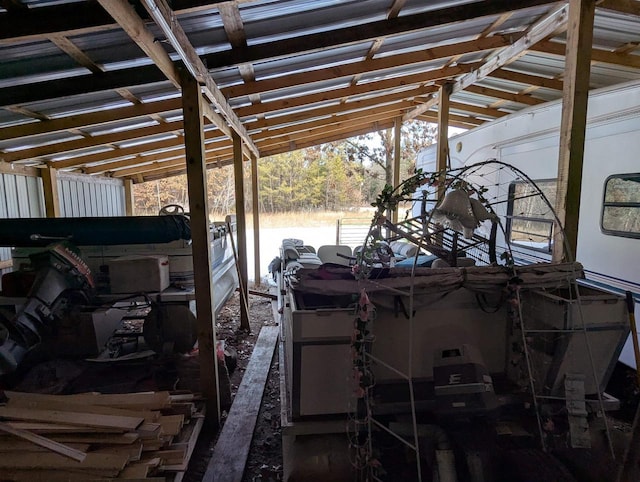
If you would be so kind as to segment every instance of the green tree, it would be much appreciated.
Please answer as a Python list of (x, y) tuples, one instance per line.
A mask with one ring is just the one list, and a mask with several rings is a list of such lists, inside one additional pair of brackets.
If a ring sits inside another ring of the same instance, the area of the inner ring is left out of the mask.
[[(386, 184), (392, 184), (393, 151), (394, 143), (392, 130), (387, 130), (350, 139), (268, 157), (258, 160), (258, 198), (260, 212), (284, 212), (292, 210), (338, 210), (372, 203)], [(185, 175), (134, 185), (135, 215), (155, 215), (163, 205), (178, 204), (188, 209), (188, 192)], [(220, 167), (207, 170), (207, 191), (211, 217), (216, 218), (235, 211), (235, 187), (233, 166)], [(416, 153), (422, 148), (432, 144), (436, 133), (436, 126), (419, 121), (410, 121), (402, 126), (401, 153), (401, 181), (414, 172)], [(251, 199), (250, 163), (244, 162), (243, 169), (245, 184), (245, 207), (248, 213), (252, 210)]]
[[(365, 194), (368, 202), (372, 202), (376, 195), (381, 191), (385, 184), (393, 185), (394, 142), (393, 129), (388, 129), (345, 140), (347, 155), (354, 160), (362, 163), (366, 181)], [(417, 153), (423, 148), (433, 144), (437, 134), (437, 125), (416, 120), (403, 123), (401, 131), (400, 182), (414, 173)]]

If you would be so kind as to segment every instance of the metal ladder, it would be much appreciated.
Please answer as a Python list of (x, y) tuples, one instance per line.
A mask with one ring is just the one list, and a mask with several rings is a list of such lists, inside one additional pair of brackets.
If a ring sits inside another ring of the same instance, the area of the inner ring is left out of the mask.
[[(517, 314), (520, 324), (521, 341), (525, 357), (528, 379), (542, 448), (545, 452), (549, 450), (547, 435), (553, 431), (553, 420), (543, 414), (543, 407), (554, 402), (563, 402), (569, 428), (570, 440), (572, 448), (591, 448), (587, 406), (596, 402), (598, 413), (602, 418), (611, 456), (615, 458), (609, 427), (605, 413), (604, 401), (598, 382), (597, 372), (583, 310), (579, 286), (574, 280), (566, 280), (569, 295), (568, 302), (577, 305), (577, 320), (571, 319), (571, 326), (561, 328), (544, 326), (529, 327), (528, 324), (536, 325), (535, 320), (527, 320), (527, 315), (523, 313), (522, 294), (519, 289), (512, 290), (516, 300)], [(531, 348), (541, 338), (552, 337), (553, 345), (557, 344), (559, 336), (581, 336), (589, 361), (590, 375), (596, 388), (597, 400), (588, 400), (585, 395), (585, 382), (587, 375), (583, 373), (566, 373), (562, 385), (564, 389), (564, 395), (552, 395), (553, 387), (544, 386), (535, 367), (534, 358), (544, 356)], [(570, 313), (567, 318), (573, 318)]]

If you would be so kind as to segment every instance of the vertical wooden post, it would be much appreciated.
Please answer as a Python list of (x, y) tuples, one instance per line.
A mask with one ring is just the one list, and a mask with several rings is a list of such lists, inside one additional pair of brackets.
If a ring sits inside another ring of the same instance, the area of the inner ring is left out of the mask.
[(41, 170), (41, 176), (43, 183), (43, 191), (45, 203), (45, 212), (47, 217), (52, 218), (60, 217), (60, 206), (58, 188), (57, 182), (58, 178), (56, 169), (51, 167), (47, 167)]
[[(437, 152), (436, 167), (437, 171), (442, 172), (448, 167), (448, 157), (449, 153), (448, 140), (448, 124), (450, 105), (450, 97), (453, 86), (451, 83), (444, 83), (439, 89), (438, 127), (437, 144)], [(444, 184), (445, 178), (444, 173), (440, 179), (437, 196), (440, 200), (444, 193), (445, 188)]]
[(216, 347), (215, 318), (213, 292), (211, 279), (212, 267), (210, 246), (211, 242), (211, 234), (209, 229), (208, 206), (204, 145), (203, 121), (200, 86), (196, 80), (184, 69), (180, 69), (181, 78), (185, 139), (185, 154), (186, 160), (193, 261), (198, 330), (198, 340), (200, 364), (200, 373), (202, 389), (207, 405), (207, 422), (216, 428), (220, 422), (219, 386)]
[(261, 282), (260, 263), (260, 238), (259, 233), (260, 229), (259, 220), (259, 206), (258, 165), (256, 155), (251, 155), (251, 171), (252, 193), (253, 228), (254, 244), (254, 282), (256, 286), (260, 286)]
[[(401, 149), (401, 136), (402, 118), (397, 118), (394, 122), (394, 155), (393, 178), (393, 184), (394, 188), (398, 187), (400, 183), (400, 171)], [(392, 222), (397, 224), (399, 213), (399, 207), (393, 211), (392, 216)]]
[(133, 192), (133, 180), (127, 177), (124, 181), (124, 189), (125, 211), (125, 216), (133, 216), (134, 197)]
[(553, 252), (553, 261), (568, 260), (576, 256), (583, 162), (590, 72), (590, 67), (595, 9), (595, 0), (570, 0), (565, 59), (566, 59), (564, 82), (562, 116), (560, 131), (556, 209), (557, 216), (564, 229), (566, 241), (564, 245), (559, 226), (555, 226)]
[(233, 148), (234, 175), (235, 183), (236, 209), (237, 231), (237, 257), (241, 300), (240, 307), (240, 327), (250, 331), (248, 307), (248, 298), (247, 253), (246, 219), (244, 201), (245, 203), (244, 188), (243, 163), (243, 158), (241, 138), (237, 133), (232, 132)]

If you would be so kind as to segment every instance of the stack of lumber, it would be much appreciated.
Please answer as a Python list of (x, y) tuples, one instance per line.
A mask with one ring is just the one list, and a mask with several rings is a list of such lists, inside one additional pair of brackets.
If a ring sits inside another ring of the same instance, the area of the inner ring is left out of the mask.
[(5, 391), (7, 402), (0, 405), (0, 479), (56, 482), (64, 480), (102, 481), (116, 479), (179, 481), (185, 472), (204, 420), (204, 409), (197, 406), (192, 393), (151, 392), (119, 394), (86, 393), (74, 395), (47, 395)]

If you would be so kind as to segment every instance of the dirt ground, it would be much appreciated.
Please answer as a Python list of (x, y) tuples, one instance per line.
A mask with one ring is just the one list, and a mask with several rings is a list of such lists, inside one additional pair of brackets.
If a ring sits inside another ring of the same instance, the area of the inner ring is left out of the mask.
[[(267, 381), (242, 482), (274, 482), (282, 480), (282, 453), (280, 423), (280, 406), (278, 354), (276, 349)], [(231, 396), (234, 397), (240, 384), (262, 326), (275, 325), (270, 299), (257, 295), (249, 295), (249, 305), (251, 334), (239, 328), (240, 300), (237, 292), (222, 309), (217, 319), (217, 338), (224, 341), (227, 352), (237, 351), (237, 365), (230, 373)], [(200, 437), (184, 480), (188, 482), (200, 481), (205, 472), (218, 435), (204, 431)], [(252, 290), (267, 292), (267, 286), (258, 287), (250, 286)], [(223, 412), (222, 423), (224, 424), (227, 413)]]

